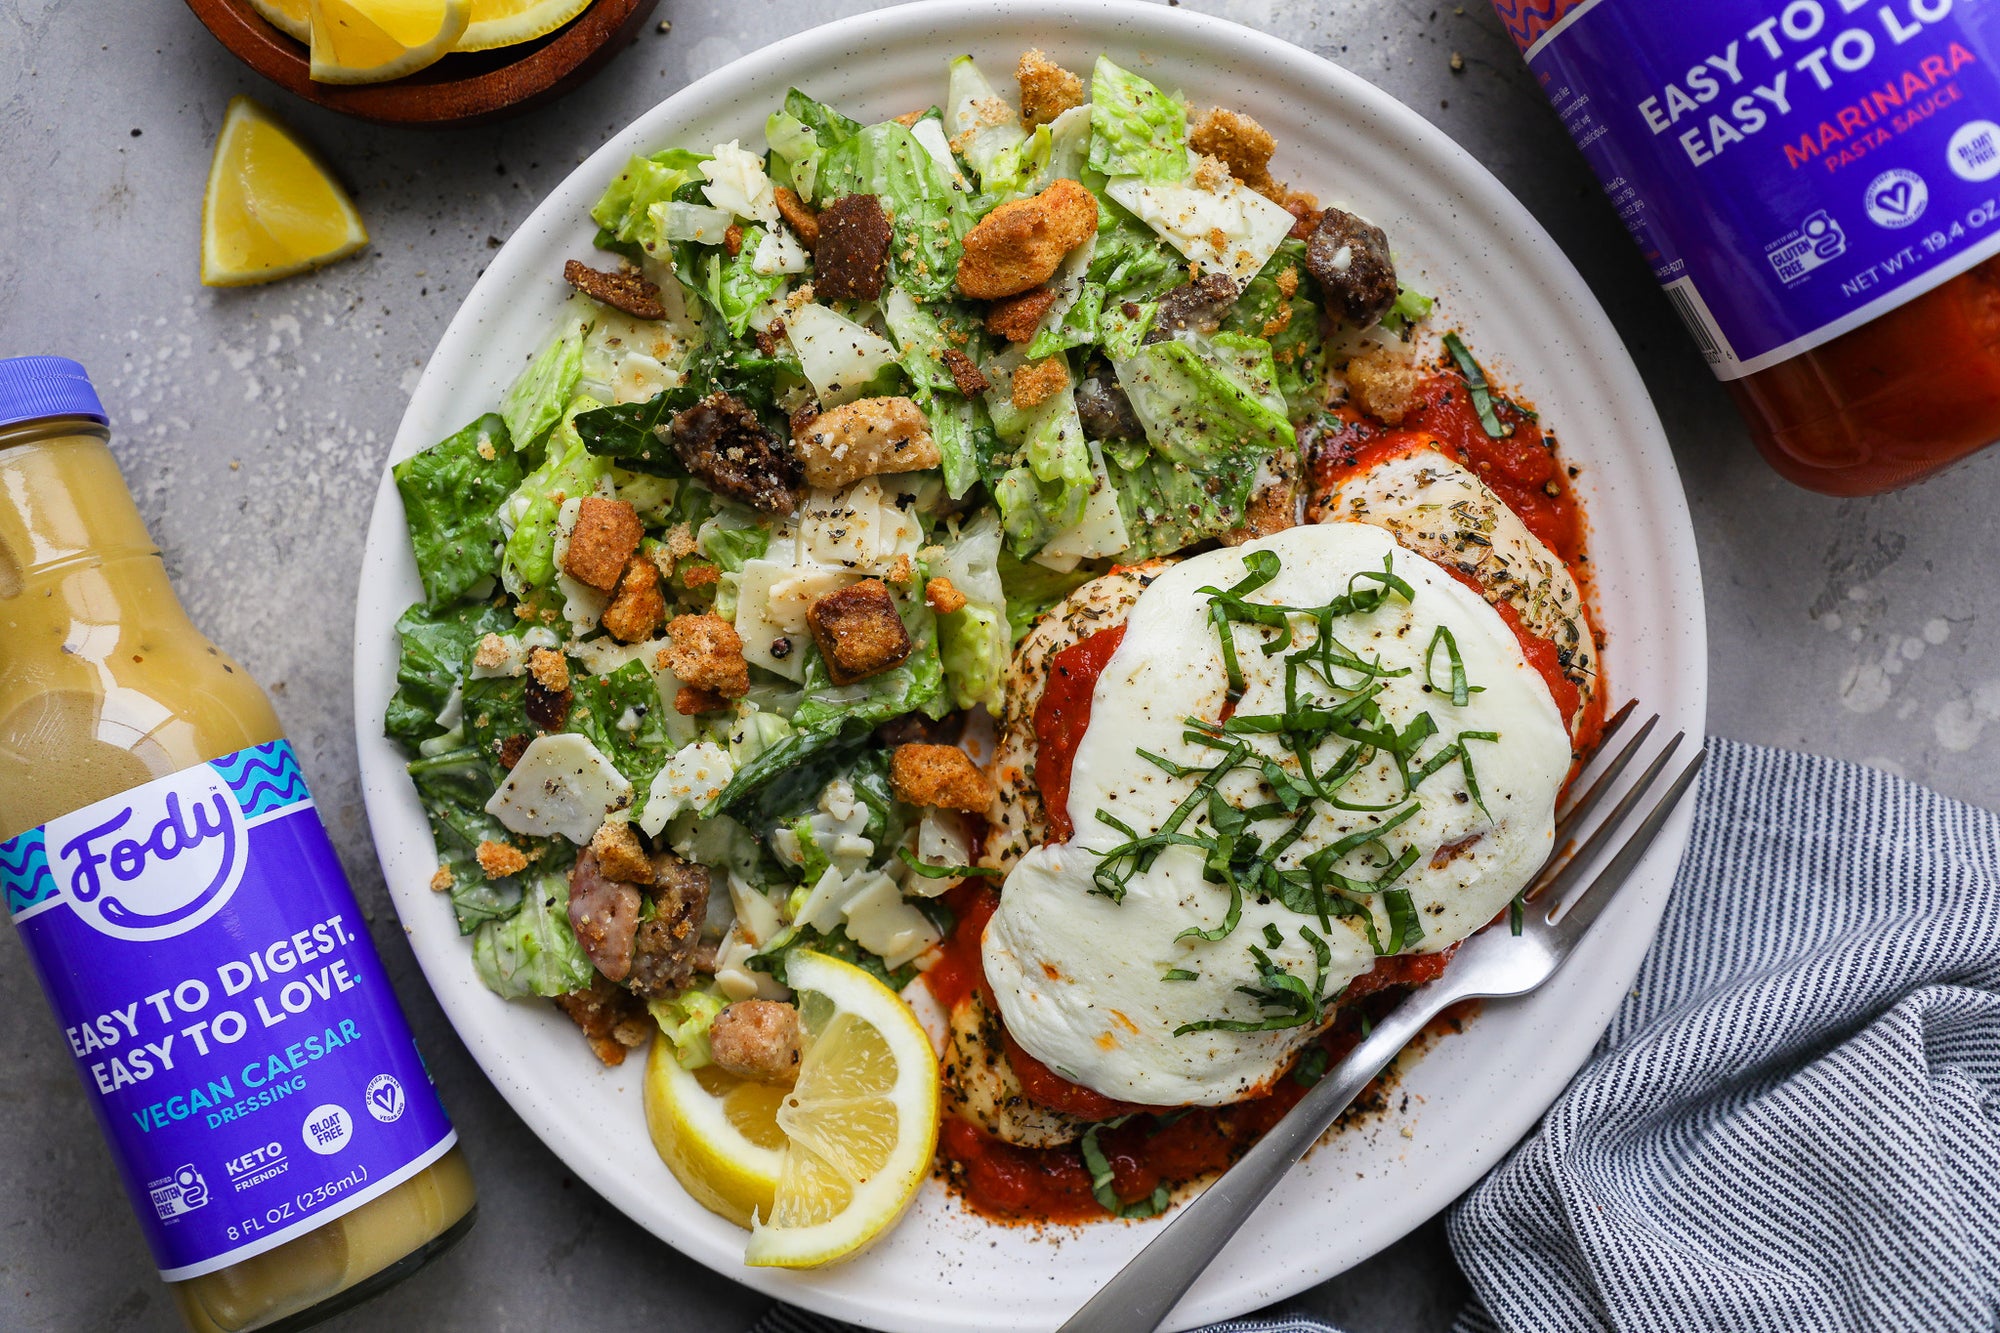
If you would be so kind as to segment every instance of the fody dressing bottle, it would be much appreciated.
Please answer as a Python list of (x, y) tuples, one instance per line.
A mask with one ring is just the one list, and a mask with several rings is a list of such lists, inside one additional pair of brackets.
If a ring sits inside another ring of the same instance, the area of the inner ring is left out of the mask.
[(461, 1237), (474, 1218), (474, 1185), (277, 718), (260, 687), (189, 624), (109, 450), (105, 413), (81, 365), (59, 357), (0, 359), (0, 890), (60, 1026), (165, 1282), (195, 1333), (302, 1328), (399, 1280)]

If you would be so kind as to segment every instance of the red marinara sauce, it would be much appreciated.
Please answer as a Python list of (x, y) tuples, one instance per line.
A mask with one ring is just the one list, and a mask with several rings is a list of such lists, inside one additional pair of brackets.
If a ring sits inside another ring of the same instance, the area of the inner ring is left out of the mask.
[(1037, 742), (1036, 776), (1050, 842), (1066, 842), (1075, 831), (1067, 807), (1074, 753), (1089, 725), (1095, 684), (1124, 637), (1125, 628), (1122, 624), (1093, 634), (1051, 655), (1045, 689), (1035, 709), (1034, 725)]
[(1316, 491), (1332, 490), (1349, 470), (1365, 468), (1433, 443), (1472, 471), (1516, 513), (1532, 533), (1559, 556), (1583, 584), (1585, 564), (1583, 516), (1570, 487), (1570, 475), (1556, 455), (1553, 441), (1544, 436), (1537, 419), (1508, 399), (1493, 397), (1496, 418), (1512, 432), (1499, 438), (1489, 435), (1481, 424), (1463, 377), (1450, 369), (1432, 375), (1420, 386), (1413, 408), (1393, 428), (1351, 412), (1317, 433), (1310, 461)]
[[(1495, 408), (1514, 433), (1498, 440), (1483, 431), (1461, 377), (1447, 370), (1425, 382), (1416, 410), (1395, 430), (1357, 416), (1322, 433), (1312, 459), (1315, 483), (1329, 490), (1339, 469), (1366, 466), (1436, 443), (1475, 471), (1571, 569), (1585, 589), (1584, 523), (1564, 470), (1531, 414), (1501, 399)], [(1126, 1205), (1146, 1200), (1161, 1183), (1171, 1187), (1224, 1170), (1292, 1108), (1313, 1080), (1291, 1073), (1281, 1076), (1262, 1095), (1224, 1107), (1146, 1108), (1120, 1102), (1064, 1079), (1005, 1036), (1005, 1051), (1029, 1101), (1091, 1120), (1129, 1119), (1098, 1134), (1117, 1198)], [(979, 1212), (1005, 1221), (1079, 1223), (1105, 1217), (1077, 1148), (1030, 1149), (1007, 1144), (958, 1117), (946, 1117), (938, 1149), (963, 1196)], [(1098, 632), (1052, 655), (1046, 687), (1035, 713), (1037, 787), (1044, 802), (1049, 841), (1065, 841), (1074, 833), (1067, 806), (1074, 753), (1089, 724), (1095, 683), (1123, 639), (1123, 625)], [(1306, 1068), (1317, 1050), (1335, 1062), (1360, 1039), (1364, 1025), (1394, 1005), (1400, 990), (1438, 978), (1456, 949), (1384, 958), (1350, 983), (1334, 1023), (1302, 1052), (1294, 1071)], [(957, 923), (925, 981), (946, 1009), (978, 989), (991, 1002), (980, 959), (981, 939), (1000, 896), (988, 883), (966, 883), (947, 895)], [(1545, 679), (1566, 723), (1578, 712), (1579, 690), (1562, 672), (1555, 645), (1528, 632), (1510, 604), (1495, 608), (1518, 637), (1527, 660)], [(1590, 704), (1580, 741), (1586, 744), (1603, 717), (1601, 695)], [(1451, 571), (1477, 591), (1476, 579)]]

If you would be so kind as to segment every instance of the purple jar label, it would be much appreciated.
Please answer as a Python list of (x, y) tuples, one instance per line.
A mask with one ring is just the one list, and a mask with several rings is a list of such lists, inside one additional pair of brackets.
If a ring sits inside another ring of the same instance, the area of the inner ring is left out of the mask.
[(455, 1141), (288, 743), (278, 740), (164, 777), (0, 843), (0, 888), (64, 1033), (164, 1279), (183, 1280), (223, 1268), (311, 1231), (392, 1188), (441, 1156)]
[(1596, 173), (1717, 375), (1733, 380), (1795, 356), (1880, 316), (2000, 251), (2000, 5), (1955, 0), (1495, 0), (1534, 73)]

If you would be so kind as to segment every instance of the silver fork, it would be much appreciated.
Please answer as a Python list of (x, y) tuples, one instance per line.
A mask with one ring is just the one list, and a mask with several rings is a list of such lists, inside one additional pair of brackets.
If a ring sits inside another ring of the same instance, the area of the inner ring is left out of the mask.
[(1571, 894), (1598, 853), (1606, 849), (1660, 779), (1684, 734), (1675, 735), (1574, 853), (1562, 858), (1570, 834), (1612, 790), (1660, 720), (1655, 714), (1614, 754), (1604, 760), (1605, 747), (1633, 711), (1629, 702), (1610, 723), (1599, 746), (1599, 775), (1557, 820), (1553, 854), (1527, 892), (1519, 935), (1499, 924), (1474, 935), (1463, 944), (1442, 977), (1410, 993), (1259, 1142), (1172, 1221), (1057, 1333), (1152, 1333), (1278, 1182), (1381, 1071), (1446, 1007), (1466, 999), (1516, 996), (1532, 991), (1553, 976), (1640, 861), (1696, 776), (1706, 755), (1703, 749), (1681, 769), (1591, 882)]

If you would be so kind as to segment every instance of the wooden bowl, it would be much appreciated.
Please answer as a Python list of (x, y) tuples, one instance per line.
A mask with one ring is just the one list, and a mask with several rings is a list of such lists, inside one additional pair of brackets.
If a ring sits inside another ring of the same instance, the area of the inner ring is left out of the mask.
[(450, 54), (414, 74), (384, 83), (353, 85), (317, 83), (310, 79), (307, 47), (270, 24), (245, 0), (186, 0), (191, 10), (222, 45), (260, 74), (306, 101), (365, 120), (396, 125), (461, 125), (503, 117), (555, 99), (589, 78), (635, 35), (653, 11), (658, 0), (597, 0), (568, 24), (537, 40), (486, 51)]

